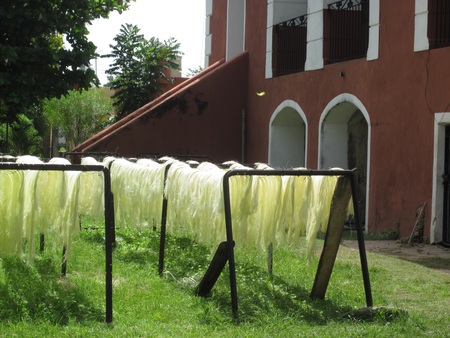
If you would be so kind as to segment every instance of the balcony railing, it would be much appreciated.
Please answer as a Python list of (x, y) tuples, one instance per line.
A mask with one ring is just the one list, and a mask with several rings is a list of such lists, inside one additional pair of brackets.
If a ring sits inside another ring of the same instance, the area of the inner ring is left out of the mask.
[(273, 57), (272, 61), (273, 71), (273, 76), (278, 76), (303, 71), (304, 69), (306, 57), (306, 43), (307, 21), (307, 16), (303, 15), (278, 24), (274, 26), (273, 35)]
[(369, 25), (369, 0), (343, 0), (328, 5), (328, 9), (324, 11), (324, 28), (325, 40), (329, 40), (324, 45), (324, 57), (326, 63), (334, 63), (352, 59), (361, 58), (367, 56)]
[(439, 48), (443, 47), (450, 46), (450, 1), (446, 0), (428, 0), (428, 7), (429, 10), (428, 15), (428, 35), (430, 48)]

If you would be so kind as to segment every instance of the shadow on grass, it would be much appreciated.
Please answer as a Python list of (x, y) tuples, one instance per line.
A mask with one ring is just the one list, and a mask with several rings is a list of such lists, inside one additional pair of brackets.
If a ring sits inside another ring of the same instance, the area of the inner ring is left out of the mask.
[[(269, 318), (279, 317), (304, 322), (316, 325), (325, 325), (331, 321), (345, 321), (345, 314), (352, 312), (352, 306), (340, 305), (328, 300), (311, 300), (310, 291), (300, 286), (302, 276), (300, 271), (298, 282), (286, 279), (276, 275), (268, 275), (266, 268), (260, 266), (247, 259), (247, 262), (241, 260), (236, 266), (239, 309), (239, 322), (260, 322), (262, 317)], [(165, 275), (169, 282), (188, 293), (194, 293), (201, 279), (209, 266), (215, 248), (201, 244), (187, 236), (173, 235), (167, 234), (165, 252)], [(134, 229), (124, 231), (119, 229), (116, 234), (117, 244), (115, 251), (115, 259), (145, 268), (151, 263), (157, 272), (159, 253), (159, 232), (148, 230), (142, 231)], [(205, 300), (205, 309), (204, 320), (225, 321), (232, 319), (232, 315), (228, 265), (226, 265), (212, 291), (212, 296)], [(215, 308), (216, 315), (210, 316), (207, 312), (210, 307)], [(189, 279), (189, 283), (184, 282)]]
[(101, 228), (82, 228), (81, 231), (81, 237), (88, 242), (95, 244), (105, 245), (105, 231), (103, 227)]
[[(260, 320), (262, 316), (276, 317), (305, 322), (315, 325), (324, 325), (331, 320), (335, 321), (339, 321), (343, 320), (343, 316), (351, 310), (351, 306), (340, 306), (328, 300), (314, 300), (310, 298), (310, 291), (300, 286), (286, 280), (279, 276), (274, 275), (270, 275), (261, 267), (245, 263), (239, 265), (239, 272), (237, 275), (237, 281), (239, 313), (239, 322), (255, 322)], [(219, 290), (213, 292), (212, 300), (218, 304), (223, 315), (232, 315), (230, 290), (228, 282), (229, 280), (228, 270), (220, 277), (223, 279), (222, 284)]]
[(116, 231), (116, 240), (114, 248), (114, 259), (122, 261), (125, 263), (130, 263), (141, 268), (146, 268), (149, 266), (155, 266), (158, 260), (159, 246), (159, 232), (146, 228), (139, 229), (127, 228), (118, 228)]
[(422, 265), (429, 268), (439, 270), (445, 270), (450, 272), (450, 256), (449, 258), (437, 257), (425, 257), (423, 258), (415, 259), (411, 259), (405, 258), (405, 260)]
[[(312, 300), (309, 295), (311, 291), (275, 275), (269, 275), (266, 269), (249, 261), (236, 264), (239, 316), (239, 322), (255, 322), (260, 321), (262, 316), (289, 318), (317, 325), (324, 325), (331, 320), (344, 320), (343, 316), (352, 310), (351, 306), (341, 306), (327, 300)], [(198, 243), (187, 237), (174, 237), (167, 241), (170, 245), (167, 251), (166, 269), (174, 278), (168, 279), (189, 292), (194, 292), (205, 273), (212, 259), (212, 251), (210, 247)], [(212, 291), (212, 295), (204, 301), (214, 303), (222, 318), (232, 318), (232, 312), (229, 279), (229, 269), (227, 263)], [(195, 285), (191, 283), (186, 289), (186, 283), (179, 283), (186, 277), (195, 276)]]
[[(149, 229), (119, 229), (116, 233), (116, 245), (113, 257), (126, 263), (131, 263), (139, 266), (143, 268), (151, 265), (156, 272), (158, 269), (160, 250), (160, 232)], [(183, 275), (207, 266), (211, 252), (210, 248), (197, 242), (186, 236), (174, 236), (167, 233), (165, 247), (165, 270), (169, 270), (172, 275)]]
[(104, 313), (102, 309), (95, 305), (84, 295), (83, 290), (73, 285), (67, 279), (62, 278), (52, 262), (48, 259), (41, 260), (37, 259), (32, 266), (15, 256), (6, 255), (0, 257), (0, 320), (15, 322), (23, 320), (42, 321), (60, 325), (67, 325), (71, 319), (79, 323), (97, 321), (104, 321)]

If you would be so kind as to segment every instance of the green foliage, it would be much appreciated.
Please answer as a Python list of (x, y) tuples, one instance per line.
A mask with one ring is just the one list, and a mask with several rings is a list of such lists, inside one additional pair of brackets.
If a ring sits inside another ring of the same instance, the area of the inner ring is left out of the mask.
[(161, 42), (156, 38), (153, 37), (147, 40), (140, 32), (140, 29), (136, 25), (127, 24), (121, 26), (120, 33), (114, 38), (115, 44), (110, 46), (113, 51), (104, 57), (114, 58), (112, 65), (106, 72), (112, 78), (109, 85), (117, 92), (113, 95), (114, 104), (118, 109), (117, 120), (131, 113), (152, 100), (161, 92), (160, 81), (162, 79), (170, 81), (163, 71), (170, 70), (178, 70), (181, 68), (177, 62), (181, 54), (178, 50), (180, 45), (175, 39), (171, 38), (167, 41)]
[(200, 66), (199, 66), (195, 68), (189, 68), (188, 70), (187, 77), (192, 77), (203, 71), (203, 68)]
[(42, 135), (45, 129), (45, 128), (42, 124), (42, 116), (38, 114), (36, 115), (30, 113), (31, 118), (23, 114), (18, 115), (13, 122), (2, 124), (0, 126), (0, 151), (6, 153), (10, 153), (14, 155), (22, 155), (26, 154), (30, 155), (41, 156), (43, 152), (42, 145)]
[(43, 106), (44, 115), (52, 126), (62, 128), (66, 137), (66, 145), (69, 150), (87, 139), (110, 124), (114, 111), (110, 98), (104, 95), (103, 89), (99, 88), (91, 88), (88, 90), (83, 90), (79, 91), (73, 90), (59, 99), (45, 100)]
[[(398, 232), (394, 229), (387, 229), (378, 232), (368, 233), (364, 233), (364, 238), (367, 240), (398, 240), (399, 238)], [(357, 232), (352, 230), (353, 231), (348, 231), (344, 232), (343, 237), (345, 239), (357, 239)]]
[[(0, 122), (12, 122), (18, 114), (27, 112), (28, 108), (45, 98), (59, 97), (76, 87), (86, 89), (98, 81), (94, 71), (88, 68), (90, 62), (96, 55), (96, 46), (86, 38), (88, 34), (87, 24), (98, 18), (106, 18), (112, 10), (121, 12), (128, 8), (129, 0), (79, 0), (75, 1), (67, 0), (2, 0), (0, 4), (0, 20), (1, 24), (0, 45), (0, 106), (4, 107)], [(64, 37), (68, 46), (64, 47)]]
[(10, 138), (9, 140), (10, 144), (9, 149), (12, 154), (17, 155), (34, 155), (38, 156), (42, 155), (42, 138), (39, 132), (36, 128), (34, 122), (26, 116), (22, 114), (20, 114), (10, 127), (11, 129)]

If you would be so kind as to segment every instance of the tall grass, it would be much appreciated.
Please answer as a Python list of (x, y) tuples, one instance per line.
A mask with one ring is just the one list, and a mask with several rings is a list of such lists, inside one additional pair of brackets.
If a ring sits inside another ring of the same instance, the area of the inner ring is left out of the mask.
[(75, 241), (68, 261), (66, 278), (60, 276), (61, 252), (45, 252), (37, 257), (33, 266), (16, 257), (3, 255), (0, 259), (0, 336), (35, 337), (87, 337), (129, 337), (295, 337), (385, 337), (418, 336), (447, 337), (448, 333), (450, 275), (412, 263), (376, 254), (368, 254), (370, 275), (375, 306), (382, 306), (375, 316), (366, 317), (358, 315), (357, 309), (366, 307), (358, 252), (344, 247), (340, 248), (325, 300), (310, 300), (309, 295), (314, 279), (319, 254), (310, 266), (307, 261), (305, 248), (275, 247), (273, 275), (267, 274), (267, 253), (235, 249), (239, 304), (239, 321), (234, 321), (232, 317), (228, 271), (226, 267), (208, 298), (196, 297), (194, 292), (207, 267), (215, 248), (199, 244), (184, 234), (170, 234), (167, 239), (165, 272), (159, 277), (158, 270), (159, 233), (151, 229), (117, 228), (113, 265), (113, 295), (114, 321), (112, 325), (104, 324), (105, 290), (104, 230), (97, 224), (82, 230), (80, 238)]

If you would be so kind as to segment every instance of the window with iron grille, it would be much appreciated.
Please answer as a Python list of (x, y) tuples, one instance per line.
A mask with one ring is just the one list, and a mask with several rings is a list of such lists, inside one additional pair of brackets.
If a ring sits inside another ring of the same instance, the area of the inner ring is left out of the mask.
[(369, 0), (344, 0), (329, 4), (327, 9), (324, 12), (324, 59), (325, 63), (335, 63), (353, 59), (365, 57), (367, 54), (369, 30)]
[(273, 51), (272, 58), (273, 75), (278, 76), (303, 71), (305, 66), (306, 56), (306, 49), (307, 19), (307, 15), (303, 15), (278, 24), (274, 26), (273, 35)]
[(450, 46), (450, 0), (428, 0), (428, 33), (429, 45), (430, 49), (443, 47)]

